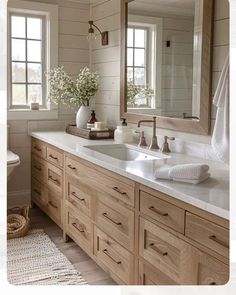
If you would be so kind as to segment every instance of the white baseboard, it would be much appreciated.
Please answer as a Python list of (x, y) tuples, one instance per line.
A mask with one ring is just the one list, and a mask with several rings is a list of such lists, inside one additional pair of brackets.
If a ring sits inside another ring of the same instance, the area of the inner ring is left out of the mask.
[(8, 192), (7, 195), (7, 206), (8, 210), (10, 208), (21, 206), (29, 206), (31, 203), (31, 191), (29, 190), (26, 190), (22, 191), (18, 191)]

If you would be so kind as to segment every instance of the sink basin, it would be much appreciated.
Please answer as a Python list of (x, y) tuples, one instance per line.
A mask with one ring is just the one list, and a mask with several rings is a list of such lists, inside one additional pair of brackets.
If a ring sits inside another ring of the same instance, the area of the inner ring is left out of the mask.
[(114, 144), (110, 145), (96, 145), (86, 146), (84, 147), (91, 150), (105, 155), (122, 161), (132, 161), (149, 160), (153, 160), (169, 158), (170, 157), (159, 152), (155, 152), (148, 150), (147, 150), (130, 145), (124, 144)]

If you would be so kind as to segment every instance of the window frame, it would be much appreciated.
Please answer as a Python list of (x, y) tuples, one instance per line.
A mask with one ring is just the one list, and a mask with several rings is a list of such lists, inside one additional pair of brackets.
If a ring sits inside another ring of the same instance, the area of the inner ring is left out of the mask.
[[(42, 104), (40, 105), (40, 109), (46, 109), (46, 103), (47, 87), (46, 78), (44, 74), (46, 67), (46, 50), (47, 46), (46, 42), (47, 38), (46, 33), (46, 20), (45, 16), (41, 15), (27, 13), (17, 12), (9, 12), (8, 17), (9, 15), (9, 32), (8, 36), (9, 52), (9, 65), (8, 63), (9, 69), (9, 109), (30, 109), (28, 98), (28, 85), (41, 85), (42, 91)], [(27, 18), (37, 18), (42, 20), (42, 37), (40, 40), (38, 39), (27, 38)], [(27, 58), (27, 41), (30, 40), (41, 41), (41, 62), (29, 62)], [(11, 17), (13, 16), (20, 16), (24, 17), (26, 21), (25, 28), (25, 34), (26, 32), (25, 38), (16, 37), (12, 37), (12, 26)], [(12, 39), (25, 40), (25, 54), (26, 56), (25, 61), (14, 61), (12, 58)], [(26, 78), (25, 82), (12, 82), (12, 62), (20, 62), (25, 63), (26, 67), (25, 72), (26, 70)], [(13, 84), (20, 85), (26, 85), (26, 104), (22, 105), (17, 105), (13, 104), (12, 89)], [(41, 72), (42, 78), (41, 83), (29, 83), (28, 80), (28, 74), (27, 76), (28, 71), (27, 64), (29, 63), (36, 63), (41, 65)]]
[[(45, 17), (46, 44), (45, 51), (45, 69), (47, 72), (51, 69), (58, 66), (58, 22), (59, 18), (58, 5), (54, 4), (27, 1), (19, 0), (8, 0), (7, 7), (7, 31), (9, 37), (9, 13), (20, 13), (33, 15), (37, 16), (41, 16)], [(46, 92), (45, 95), (45, 106), (40, 108), (38, 112), (25, 107), (23, 108), (10, 108), (10, 98), (9, 93), (10, 78), (9, 67), (10, 63), (9, 48), (9, 44), (8, 42), (7, 55), (7, 91), (8, 95), (7, 104), (8, 109), (7, 116), (7, 120), (37, 120), (58, 119), (58, 106), (55, 104), (46, 100)], [(46, 90), (50, 88), (47, 80), (45, 76)]]
[[(129, 108), (130, 111), (135, 110), (135, 112), (142, 112), (143, 109), (148, 110), (157, 109), (161, 107), (161, 99), (162, 91), (161, 87), (162, 67), (162, 47), (163, 41), (162, 37), (163, 31), (163, 19), (159, 17), (153, 17), (129, 14), (128, 19), (128, 27), (132, 26), (136, 26), (147, 27), (149, 31), (148, 32), (149, 36), (148, 37), (149, 41), (148, 46), (149, 49), (148, 56), (149, 63), (147, 73), (149, 81), (148, 86), (154, 90), (154, 95), (151, 103), (151, 107)], [(157, 52), (154, 55), (153, 52)]]

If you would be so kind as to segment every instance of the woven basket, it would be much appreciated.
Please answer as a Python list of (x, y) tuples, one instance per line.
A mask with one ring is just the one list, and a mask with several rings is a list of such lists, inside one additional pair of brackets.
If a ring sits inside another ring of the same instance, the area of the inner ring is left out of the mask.
[(29, 220), (30, 222), (29, 215), (29, 207), (25, 207), (21, 208), (17, 207), (10, 210), (9, 209), (9, 214), (7, 217), (7, 238), (9, 239), (22, 237), (26, 235), (29, 229)]

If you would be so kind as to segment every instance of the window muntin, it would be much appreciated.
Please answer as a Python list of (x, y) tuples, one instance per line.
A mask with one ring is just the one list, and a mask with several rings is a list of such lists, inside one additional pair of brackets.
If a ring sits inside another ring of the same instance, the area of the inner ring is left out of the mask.
[(45, 71), (45, 56), (44, 52), (45, 48), (45, 18), (42, 16), (26, 14), (10, 13), (10, 29), (9, 34), (10, 38), (9, 43), (10, 41), (10, 83), (9, 87), (10, 99), (10, 108), (29, 108), (30, 102), (39, 102), (41, 107), (45, 107), (46, 82), (43, 74)]

